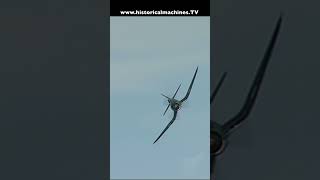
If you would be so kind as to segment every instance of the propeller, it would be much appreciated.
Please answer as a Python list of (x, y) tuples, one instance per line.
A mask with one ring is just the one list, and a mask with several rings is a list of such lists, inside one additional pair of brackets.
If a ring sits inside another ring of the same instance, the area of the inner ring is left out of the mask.
[(180, 84), (174, 94), (172, 98), (170, 98), (167, 96), (163, 94), (160, 94), (163, 96), (167, 98), (168, 99), (168, 103), (169, 103), (166, 108), (163, 114), (163, 117), (165, 115), (170, 106), (170, 100), (175, 98), (176, 95), (181, 86), (181, 84)]

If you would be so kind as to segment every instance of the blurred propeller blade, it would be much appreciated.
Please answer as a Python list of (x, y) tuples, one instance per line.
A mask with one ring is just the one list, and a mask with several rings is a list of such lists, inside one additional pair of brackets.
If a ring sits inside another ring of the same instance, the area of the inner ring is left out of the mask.
[(172, 99), (175, 98), (175, 97), (177, 93), (180, 88), (181, 84), (180, 84), (175, 93), (173, 97), (172, 98)]
[(166, 113), (170, 105), (169, 103), (163, 115), (163, 117)]
[(224, 73), (217, 85), (216, 89), (215, 89), (210, 98), (210, 104), (212, 104), (221, 86), (222, 85), (227, 74), (227, 72), (224, 72)]

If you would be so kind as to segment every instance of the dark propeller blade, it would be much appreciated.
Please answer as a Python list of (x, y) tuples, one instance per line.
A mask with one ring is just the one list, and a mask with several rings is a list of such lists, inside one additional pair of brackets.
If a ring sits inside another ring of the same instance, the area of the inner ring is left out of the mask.
[[(170, 104), (169, 102), (168, 106), (167, 106), (165, 111), (164, 112), (163, 117), (165, 115), (170, 105)], [(160, 94), (165, 97), (169, 100), (171, 99), (167, 96), (163, 94)]]
[(217, 85), (216, 89), (215, 89), (210, 98), (210, 104), (213, 102), (221, 86), (222, 85), (227, 74), (225, 71)]
[(167, 99), (171, 99), (169, 97), (163, 94), (160, 94), (163, 96), (167, 98)]
[(175, 98), (175, 97), (177, 93), (180, 88), (181, 84), (180, 84), (175, 93), (173, 97), (172, 98), (172, 99)]
[(167, 106), (165, 111), (164, 112), (163, 117), (165, 115), (170, 105), (170, 104), (169, 102), (168, 106)]
[[(181, 84), (180, 84), (172, 98), (173, 99), (174, 99), (177, 93), (181, 86)], [(170, 102), (168, 105), (169, 106), (167, 106), (165, 111), (164, 112), (163, 117), (165, 115), (167, 111), (170, 106)], [(168, 99), (170, 99), (170, 98), (162, 94), (160, 94)]]
[(198, 71), (198, 67), (197, 67), (192, 80), (187, 92), (184, 98), (180, 100), (182, 101), (181, 102), (185, 101), (185, 99), (186, 101), (189, 96), (193, 85), (193, 84)]
[(172, 124), (175, 120), (177, 115), (177, 111), (174, 111), (174, 115), (172, 119), (166, 127), (161, 133), (158, 137), (154, 142), (153, 144), (156, 143), (167, 130)]
[(256, 99), (267, 67), (272, 54), (273, 49), (277, 39), (281, 25), (282, 20), (282, 16), (280, 15), (275, 28), (272, 36), (261, 63), (256, 76), (248, 94), (245, 102), (244, 105), (238, 114), (225, 123), (223, 126), (224, 135), (227, 136), (244, 120), (248, 117), (254, 105)]

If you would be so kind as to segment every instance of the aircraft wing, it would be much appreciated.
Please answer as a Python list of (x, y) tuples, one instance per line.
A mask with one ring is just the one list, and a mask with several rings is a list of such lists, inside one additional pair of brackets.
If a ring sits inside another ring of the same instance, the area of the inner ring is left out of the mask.
[(282, 20), (282, 19), (281, 15), (278, 20), (275, 28), (271, 38), (270, 40), (262, 61), (258, 70), (257, 74), (251, 87), (248, 95), (244, 104), (244, 105), (238, 114), (237, 114), (223, 125), (223, 129), (224, 133), (225, 136), (229, 136), (230, 133), (242, 122), (248, 117), (252, 109), (258, 94), (264, 75), (269, 62), (271, 57), (274, 46), (276, 42), (277, 37), (279, 33)]
[(161, 133), (156, 140), (155, 140), (153, 144), (156, 143), (167, 130), (173, 123), (175, 120), (177, 115), (177, 111), (174, 111), (174, 115), (172, 119), (166, 127)]
[(194, 81), (197, 74), (198, 68), (199, 67), (197, 67), (192, 80), (190, 84), (189, 88), (185, 96), (181, 101), (182, 102), (186, 100), (187, 100), (188, 96), (189, 97)]

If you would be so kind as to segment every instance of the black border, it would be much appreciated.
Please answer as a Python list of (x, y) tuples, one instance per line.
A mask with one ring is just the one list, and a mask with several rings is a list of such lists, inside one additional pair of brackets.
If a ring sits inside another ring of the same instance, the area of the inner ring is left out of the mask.
[(108, 2), (104, 0), (66, 0), (43, 1), (33, 0), (29, 1), (20, 0), (16, 1), (0, 1), (0, 19), (1, 23), (0, 34), (1, 39), (0, 68), (0, 80), (1, 84), (0, 93), (0, 139), (1, 143), (0, 154), (0, 164), (1, 170), (0, 179), (7, 180), (29, 179), (36, 180), (104, 180), (109, 178), (109, 40)]
[[(176, 16), (210, 16), (210, 0), (193, 1), (177, 0), (165, 0), (159, 1), (137, 0), (110, 0), (110, 5), (111, 9), (110, 15), (113, 16), (142, 16), (140, 15), (123, 15), (119, 12), (122, 11), (133, 11), (137, 10), (146, 11), (153, 11), (151, 10), (160, 11), (158, 10), (169, 11), (178, 10), (180, 11), (199, 10), (199, 14), (189, 15), (173, 15)], [(158, 16), (156, 15), (142, 15), (145, 16)], [(163, 16), (171, 16), (169, 15), (160, 15)]]

